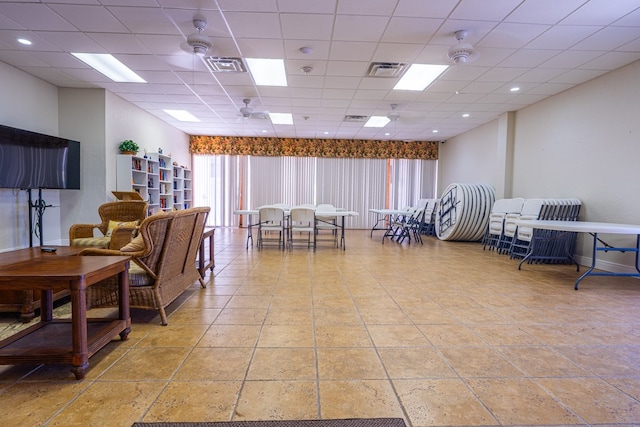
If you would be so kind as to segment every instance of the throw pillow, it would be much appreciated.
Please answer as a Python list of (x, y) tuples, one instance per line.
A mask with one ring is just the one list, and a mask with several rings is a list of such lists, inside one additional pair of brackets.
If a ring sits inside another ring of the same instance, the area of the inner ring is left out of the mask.
[(141, 234), (138, 234), (132, 241), (120, 249), (120, 251), (125, 252), (133, 252), (140, 251), (145, 249), (145, 244)]
[(125, 222), (118, 221), (114, 221), (110, 220), (108, 225), (107, 232), (104, 237), (111, 237), (113, 230), (118, 227), (135, 227), (139, 225), (139, 221), (123, 221)]

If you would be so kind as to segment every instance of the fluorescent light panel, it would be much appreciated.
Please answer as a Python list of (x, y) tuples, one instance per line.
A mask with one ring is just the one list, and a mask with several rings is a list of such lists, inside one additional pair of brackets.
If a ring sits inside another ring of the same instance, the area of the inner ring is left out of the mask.
[(146, 83), (146, 81), (110, 54), (70, 53), (74, 56), (112, 80), (116, 82), (123, 82)]
[(187, 111), (185, 110), (174, 110), (164, 109), (166, 110), (162, 110), (176, 119), (183, 122), (200, 122), (200, 120)]
[(269, 113), (270, 119), (273, 124), (292, 125), (293, 125), (293, 119), (292, 114), (288, 113)]
[(427, 87), (449, 67), (446, 65), (414, 64), (413, 63), (394, 87), (393, 90), (399, 90), (422, 91)]
[(256, 85), (269, 86), (287, 86), (286, 74), (283, 60), (278, 59), (245, 58)]
[(380, 128), (383, 127), (390, 122), (390, 119), (385, 116), (371, 116), (364, 125), (364, 127), (376, 127)]

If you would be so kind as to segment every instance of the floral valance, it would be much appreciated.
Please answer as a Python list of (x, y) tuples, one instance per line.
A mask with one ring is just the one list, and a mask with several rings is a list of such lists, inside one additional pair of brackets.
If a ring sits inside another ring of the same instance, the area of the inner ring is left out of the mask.
[(438, 156), (438, 143), (430, 141), (414, 141), (408, 142), (394, 141), (328, 139), (239, 137), (221, 136), (199, 136), (191, 135), (190, 140), (190, 153), (195, 154), (216, 154), (266, 156), (314, 157), (337, 158), (368, 158), (387, 159), (391, 158), (436, 160)]

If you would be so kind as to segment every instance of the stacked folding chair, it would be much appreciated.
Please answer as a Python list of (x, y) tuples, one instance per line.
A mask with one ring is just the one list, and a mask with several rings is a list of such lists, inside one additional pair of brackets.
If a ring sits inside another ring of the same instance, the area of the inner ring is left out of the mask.
[(522, 198), (514, 198), (509, 200), (507, 207), (507, 211), (505, 215), (503, 232), (498, 242), (497, 247), (498, 252), (502, 254), (508, 254), (510, 251), (511, 245), (515, 238), (517, 230), (516, 222), (520, 219), (522, 210), (525, 200)]
[[(553, 230), (546, 230), (534, 229), (531, 239), (531, 255), (527, 259), (528, 263), (563, 264), (570, 264), (574, 262), (570, 256), (574, 252), (577, 234), (575, 233)], [(540, 211), (538, 219), (545, 220), (578, 221), (581, 205), (581, 200), (572, 198), (570, 199), (544, 199)]]

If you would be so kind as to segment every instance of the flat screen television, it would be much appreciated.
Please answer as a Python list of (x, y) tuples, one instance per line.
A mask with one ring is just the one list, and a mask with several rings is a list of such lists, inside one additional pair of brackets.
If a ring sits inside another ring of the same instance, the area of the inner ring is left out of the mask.
[(0, 125), (0, 188), (33, 189), (80, 189), (80, 142)]

